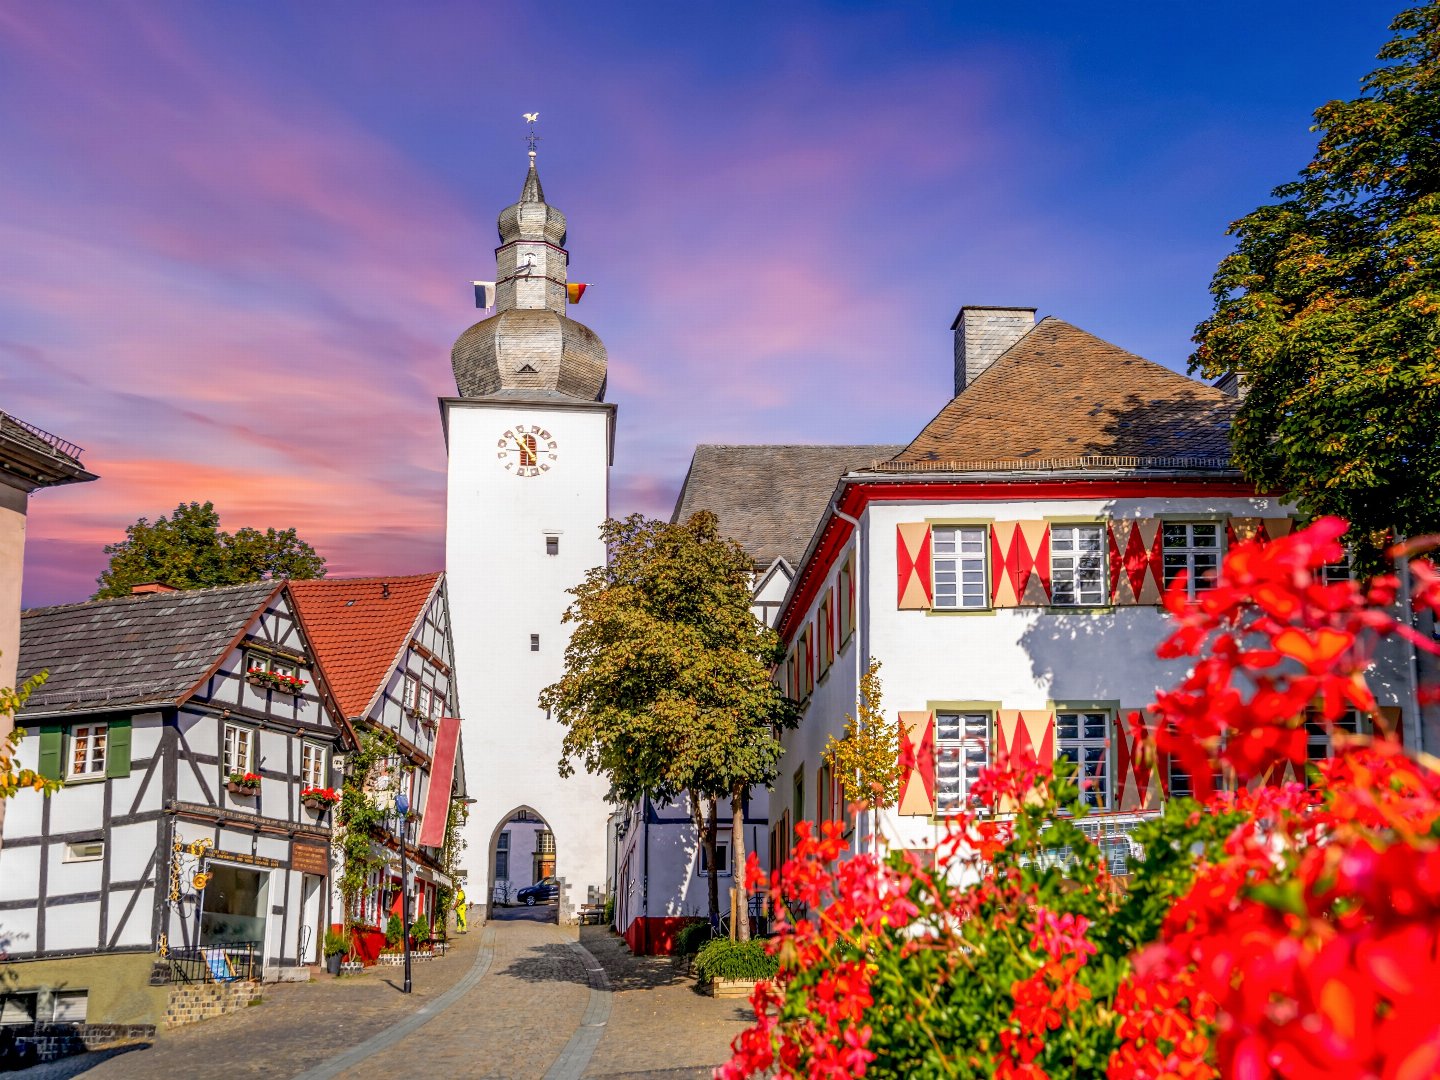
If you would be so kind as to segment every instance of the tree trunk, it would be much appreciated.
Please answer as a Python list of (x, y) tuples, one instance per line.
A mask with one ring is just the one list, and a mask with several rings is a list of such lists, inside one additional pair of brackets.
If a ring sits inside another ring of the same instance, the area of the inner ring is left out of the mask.
[(738, 783), (731, 793), (732, 807), (732, 833), (731, 848), (732, 876), (735, 883), (735, 907), (731, 916), (736, 941), (748, 941), (750, 937), (748, 891), (745, 869), (746, 855), (744, 825), (744, 807), (748, 786)]
[[(687, 789), (686, 795), (696, 832), (697, 842), (705, 849), (709, 885), (708, 894), (710, 923), (713, 928), (718, 927), (719, 917), (718, 888), (717, 870), (715, 860), (715, 834), (712, 828), (707, 828), (703, 797), (693, 789)], [(713, 827), (715, 814), (714, 805), (712, 800), (710, 819)]]
[(717, 826), (718, 800), (712, 797), (708, 799), (708, 816), (705, 838), (708, 873), (708, 901), (712, 916), (712, 926), (718, 930), (719, 922), (719, 886), (718, 881), (717, 842), (718, 830)]

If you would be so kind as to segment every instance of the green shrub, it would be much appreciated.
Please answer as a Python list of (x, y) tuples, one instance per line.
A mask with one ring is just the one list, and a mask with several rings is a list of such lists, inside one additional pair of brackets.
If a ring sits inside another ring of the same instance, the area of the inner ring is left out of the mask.
[(387, 922), (385, 932), (385, 938), (388, 945), (393, 947), (399, 945), (404, 934), (404, 926), (398, 913), (392, 913)]
[(768, 954), (763, 941), (733, 942), (726, 938), (716, 938), (706, 943), (697, 954), (695, 968), (699, 979), (754, 980), (774, 977), (778, 969), (777, 958)]
[(332, 928), (326, 931), (324, 938), (324, 955), (328, 957), (343, 954), (349, 951), (350, 945), (347, 936), (342, 932)]
[(675, 953), (682, 956), (694, 956), (706, 942), (710, 941), (713, 936), (711, 924), (707, 921), (693, 923), (684, 927), (675, 936)]
[(604, 908), (604, 921), (607, 926), (613, 926), (615, 913), (615, 896), (613, 892), (606, 896)]
[(410, 929), (410, 936), (417, 945), (421, 945), (429, 943), (431, 939), (431, 928), (428, 918), (422, 915), (416, 918)]

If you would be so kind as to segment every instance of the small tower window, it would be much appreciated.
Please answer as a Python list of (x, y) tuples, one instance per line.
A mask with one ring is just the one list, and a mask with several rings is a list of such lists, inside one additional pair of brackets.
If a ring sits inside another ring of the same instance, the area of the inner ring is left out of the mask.
[(557, 556), (559, 551), (559, 536), (551, 534), (545, 536), (545, 550), (547, 555), (552, 556)]
[(536, 652), (540, 651), (540, 636), (537, 634), (530, 634), (530, 649), (532, 652)]

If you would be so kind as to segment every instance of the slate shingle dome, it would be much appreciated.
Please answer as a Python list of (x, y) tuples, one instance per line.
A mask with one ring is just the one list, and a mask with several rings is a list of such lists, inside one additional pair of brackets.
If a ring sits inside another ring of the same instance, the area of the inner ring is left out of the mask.
[(519, 202), (502, 211), (497, 222), (502, 245), (497, 249), (496, 314), (471, 326), (457, 340), (452, 351), (452, 367), (461, 397), (513, 396), (542, 398), (556, 395), (587, 401), (604, 400), (608, 354), (595, 332), (566, 316), (568, 255), (564, 248), (567, 226), (564, 214), (546, 203), (533, 156)]

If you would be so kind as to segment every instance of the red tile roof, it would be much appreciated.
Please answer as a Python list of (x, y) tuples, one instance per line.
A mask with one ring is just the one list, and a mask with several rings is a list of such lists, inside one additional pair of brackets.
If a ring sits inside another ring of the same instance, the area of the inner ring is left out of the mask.
[(440, 574), (436, 572), (411, 576), (290, 581), (289, 586), (305, 632), (327, 682), (347, 720), (361, 716), (379, 690), (436, 587)]

